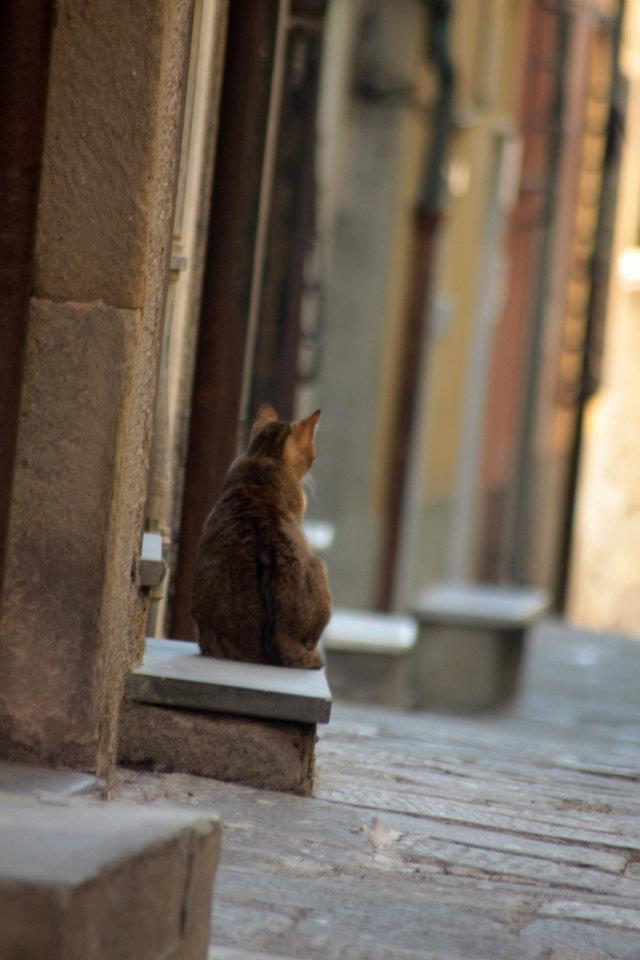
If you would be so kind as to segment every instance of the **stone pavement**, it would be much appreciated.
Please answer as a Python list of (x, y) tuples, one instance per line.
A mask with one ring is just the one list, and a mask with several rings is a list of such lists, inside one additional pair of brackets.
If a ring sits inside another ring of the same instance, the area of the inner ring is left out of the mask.
[(640, 643), (591, 634), (548, 622), (534, 629), (527, 653), (521, 693), (512, 705), (500, 713), (463, 718), (337, 704), (318, 745), (316, 789), (312, 798), (281, 795), (185, 775), (118, 771), (115, 796), (145, 803), (173, 801), (216, 809), (223, 822), (223, 843), (214, 904), (214, 936), (209, 960), (344, 960), (639, 960), (640, 951)]

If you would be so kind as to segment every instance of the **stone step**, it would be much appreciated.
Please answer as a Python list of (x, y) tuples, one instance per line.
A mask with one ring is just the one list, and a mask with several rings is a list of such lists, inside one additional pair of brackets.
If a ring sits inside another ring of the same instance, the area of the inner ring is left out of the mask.
[(550, 609), (549, 596), (542, 590), (517, 586), (452, 582), (433, 585), (419, 595), (413, 606), (413, 612), (420, 625), (416, 667), (416, 701), (419, 706), (468, 711), (492, 708), (504, 702), (515, 693), (518, 684), (521, 658), (527, 629)]
[(543, 590), (517, 586), (474, 583), (450, 583), (436, 584), (421, 592), (413, 605), (413, 611), (421, 623), (429, 622), (462, 626), (503, 629), (520, 629), (534, 622), (550, 607), (549, 595)]
[(329, 680), (335, 696), (356, 701), (407, 709), (413, 703), (412, 682), (412, 666), (418, 631), (416, 620), (406, 616), (347, 609), (336, 609), (322, 637), (322, 645), (325, 655)]
[(312, 724), (329, 722), (331, 709), (331, 696), (324, 670), (307, 670), (222, 660), (201, 655), (197, 644), (181, 641), (148, 638), (143, 664), (128, 677), (125, 694), (128, 699), (153, 704), (206, 711)]
[(267, 789), (309, 794), (312, 788), (317, 723), (328, 723), (331, 709), (331, 696), (324, 670), (304, 670), (220, 660), (201, 655), (196, 644), (181, 641), (148, 639), (143, 665), (128, 677), (121, 713), (118, 761), (123, 765), (165, 771), (185, 772)]
[(417, 624), (414, 618), (408, 616), (349, 609), (335, 609), (324, 633), (322, 643), (325, 650), (345, 650), (354, 652), (395, 655), (403, 655), (415, 647), (417, 636)]
[(144, 807), (126, 804), (107, 804), (77, 799), (48, 801), (4, 795), (0, 799), (0, 956), (5, 960), (188, 960), (205, 960), (210, 936), (211, 894), (219, 847), (219, 824), (213, 815), (176, 808)]

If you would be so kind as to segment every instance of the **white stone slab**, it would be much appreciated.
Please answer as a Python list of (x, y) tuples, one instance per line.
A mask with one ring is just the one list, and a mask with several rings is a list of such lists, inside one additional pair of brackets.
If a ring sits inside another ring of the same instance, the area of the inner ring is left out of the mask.
[(341, 650), (351, 652), (391, 655), (404, 655), (416, 645), (418, 626), (413, 618), (405, 616), (347, 609), (336, 609), (323, 635), (323, 645), (328, 650)]
[(141, 667), (129, 676), (125, 693), (130, 699), (169, 706), (308, 723), (327, 723), (331, 709), (331, 696), (324, 670), (307, 670), (239, 662), (208, 657), (201, 654), (195, 643), (148, 638), (146, 645), (145, 657)]
[(86, 960), (204, 958), (210, 933), (212, 883), (218, 855), (220, 828), (216, 817), (202, 810), (94, 802), (59, 798), (45, 802), (26, 797), (0, 795), (0, 956), (5, 960)]
[(413, 606), (414, 613), (420, 622), (503, 629), (516, 629), (524, 627), (536, 620), (550, 607), (550, 601), (546, 592), (542, 590), (513, 586), (455, 583), (441, 583), (428, 588), (419, 595)]
[(12, 762), (0, 762), (0, 793), (27, 794), (54, 796), (69, 796), (87, 791), (97, 783), (97, 778), (93, 775), (71, 771), (55, 771), (47, 768)]

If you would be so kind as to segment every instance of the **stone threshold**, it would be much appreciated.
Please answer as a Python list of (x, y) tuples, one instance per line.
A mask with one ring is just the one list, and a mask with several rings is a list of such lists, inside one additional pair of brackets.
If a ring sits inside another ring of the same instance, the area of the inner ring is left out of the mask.
[(196, 812), (174, 807), (147, 807), (74, 798), (41, 800), (8, 794), (0, 797), (0, 957), (36, 960), (108, 960), (134, 957), (138, 960), (206, 960), (210, 933), (212, 883), (218, 859), (220, 828), (217, 818), (202, 810)]
[(410, 708), (413, 703), (413, 667), (418, 630), (417, 622), (410, 616), (340, 608), (335, 610), (322, 638), (322, 648), (326, 658), (328, 675), (334, 695), (349, 700), (397, 708)]
[(328, 723), (331, 710), (331, 693), (323, 670), (298, 669), (217, 659), (202, 655), (196, 644), (190, 642), (148, 638), (142, 666), (131, 673), (127, 680), (125, 694), (127, 699), (144, 703), (277, 720), (285, 720), (306, 723)]
[(305, 670), (222, 660), (202, 655), (195, 643), (149, 638), (143, 664), (128, 677), (122, 706), (119, 739), (119, 763), (125, 766), (168, 772), (185, 772), (267, 789), (308, 795), (312, 791), (317, 723), (328, 723), (332, 701), (324, 670)]

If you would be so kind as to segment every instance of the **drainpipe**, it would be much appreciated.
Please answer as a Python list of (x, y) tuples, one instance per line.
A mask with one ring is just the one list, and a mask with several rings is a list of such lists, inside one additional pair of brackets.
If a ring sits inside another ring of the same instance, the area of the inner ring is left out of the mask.
[(402, 374), (396, 395), (392, 426), (391, 447), (376, 603), (379, 610), (389, 610), (393, 601), (400, 549), (403, 508), (410, 474), (409, 463), (417, 416), (429, 331), (436, 242), (444, 211), (445, 193), (442, 172), (451, 131), (455, 73), (449, 49), (453, 0), (424, 0), (428, 16), (427, 61), (433, 64), (438, 75), (439, 91), (433, 114), (433, 134), (425, 165), (421, 190), (414, 211), (414, 232), (408, 302), (401, 339), (399, 363)]

